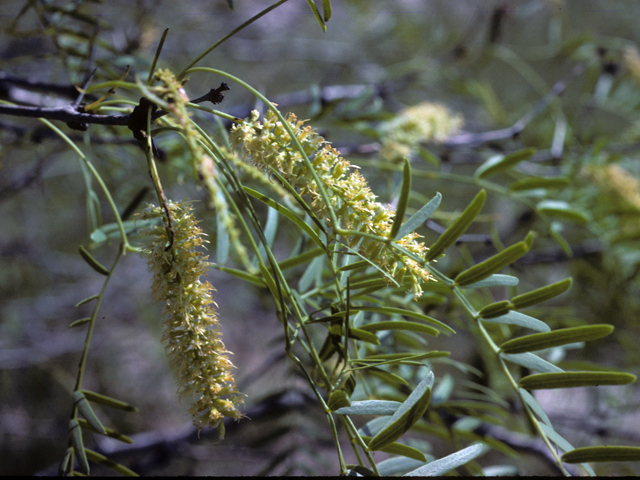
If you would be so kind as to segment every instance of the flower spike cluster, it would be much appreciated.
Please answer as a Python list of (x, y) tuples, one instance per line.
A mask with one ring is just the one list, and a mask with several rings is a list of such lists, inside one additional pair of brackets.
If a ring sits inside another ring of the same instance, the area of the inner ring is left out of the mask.
[(409, 107), (399, 112), (395, 118), (381, 124), (379, 128), (381, 139), (380, 157), (386, 161), (401, 162), (404, 157), (409, 157), (422, 142), (442, 143), (452, 136), (463, 124), (463, 117), (459, 114), (455, 114), (443, 105), (429, 102), (422, 103)]
[[(202, 232), (191, 212), (192, 206), (187, 202), (167, 202), (173, 216), (174, 242), (170, 251), (165, 251), (168, 240), (167, 230), (162, 223), (147, 230), (147, 243), (143, 251), (148, 258), (149, 268), (153, 275), (153, 296), (164, 302), (167, 319), (163, 322), (164, 330), (163, 337), (171, 363), (177, 372), (180, 396), (193, 398), (193, 403), (190, 412), (193, 416), (194, 425), (201, 429), (205, 427), (217, 427), (224, 416), (239, 419), (243, 416), (238, 408), (243, 401), (242, 396), (237, 390), (232, 373), (233, 366), (228, 357), (230, 353), (224, 346), (212, 296), (213, 287), (199, 278), (209, 270), (207, 258), (196, 249), (203, 245)], [(150, 204), (141, 214), (142, 219), (164, 218), (163, 208)]]
[[(303, 126), (304, 122), (298, 121), (295, 115), (290, 113), (286, 120), (311, 161), (314, 170), (328, 194), (330, 206), (335, 212), (341, 227), (387, 238), (390, 234), (395, 212), (392, 208), (375, 201), (375, 196), (356, 167), (340, 156), (339, 152), (309, 126)], [(232, 127), (230, 142), (233, 148), (242, 147), (248, 160), (265, 171), (273, 167), (302, 195), (311, 199), (311, 206), (318, 218), (324, 218), (328, 225), (332, 228), (328, 207), (324, 202), (318, 188), (299, 151), (291, 145), (292, 138), (274, 113), (269, 111), (261, 124), (258, 111), (253, 111), (250, 120)], [(358, 248), (360, 254), (377, 264), (383, 271), (394, 277), (401, 277), (406, 273), (410, 274), (415, 299), (422, 294), (421, 284), (433, 278), (422, 265), (405, 255), (400, 255), (387, 244), (371, 238), (353, 235), (346, 238), (350, 247)], [(427, 248), (423, 243), (417, 241), (419, 234), (411, 233), (394, 243), (423, 259)]]

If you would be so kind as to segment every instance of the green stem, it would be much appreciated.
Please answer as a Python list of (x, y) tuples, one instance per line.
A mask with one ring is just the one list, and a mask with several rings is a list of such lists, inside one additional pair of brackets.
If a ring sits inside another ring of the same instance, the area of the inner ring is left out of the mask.
[(288, 1), (289, 0), (280, 0), (248, 20), (217, 41), (203, 52), (184, 68), (177, 76), (178, 81), (182, 81), (185, 76), (189, 74), (188, 70), (192, 67), (212, 51), (224, 42), (246, 27), (271, 11)]

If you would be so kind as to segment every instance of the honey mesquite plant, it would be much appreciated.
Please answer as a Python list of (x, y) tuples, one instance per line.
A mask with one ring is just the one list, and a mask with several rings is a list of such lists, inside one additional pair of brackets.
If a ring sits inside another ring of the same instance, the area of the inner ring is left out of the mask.
[[(517, 457), (508, 439), (494, 425), (516, 432), (525, 430), (543, 441), (557, 470), (564, 474), (596, 474), (588, 462), (640, 460), (640, 447), (609, 446), (576, 448), (560, 435), (532, 392), (542, 389), (631, 384), (636, 378), (630, 374), (593, 368), (570, 371), (560, 367), (553, 352), (610, 335), (614, 328), (608, 324), (580, 325), (553, 329), (545, 322), (521, 311), (556, 297), (570, 288), (571, 278), (519, 293), (517, 276), (499, 273), (530, 252), (537, 234), (552, 237), (567, 251), (571, 248), (561, 234), (562, 221), (585, 222), (586, 214), (549, 195), (553, 188), (569, 184), (565, 177), (542, 178), (518, 173), (508, 189), (491, 177), (509, 172), (535, 154), (532, 148), (496, 155), (483, 162), (471, 177), (430, 171), (412, 161), (416, 154), (428, 159), (423, 145), (449, 141), (462, 126), (462, 116), (431, 101), (413, 106), (367, 130), (378, 136), (380, 167), (390, 171), (396, 194), (385, 203), (378, 201), (362, 171), (294, 113), (283, 115), (274, 103), (240, 78), (219, 69), (194, 66), (235, 33), (287, 1), (280, 0), (215, 43), (178, 73), (157, 66), (167, 32), (163, 35), (146, 82), (121, 80), (85, 87), (82, 94), (106, 90), (121, 97), (93, 102), (89, 111), (77, 107), (41, 112), (41, 121), (67, 143), (80, 159), (89, 197), (98, 197), (92, 186), (95, 181), (110, 207), (114, 222), (105, 226), (92, 214), (91, 248), (79, 247), (81, 257), (105, 279), (101, 291), (78, 303), (94, 305), (91, 316), (72, 322), (72, 328), (88, 327), (73, 395), (68, 446), (59, 469), (62, 475), (90, 474), (92, 461), (129, 476), (135, 473), (85, 445), (85, 433), (108, 436), (129, 444), (131, 438), (105, 426), (91, 406), (99, 405), (134, 413), (135, 406), (83, 387), (89, 349), (104, 293), (122, 257), (134, 251), (145, 256), (152, 276), (151, 292), (164, 308), (163, 341), (177, 380), (179, 396), (192, 405), (189, 410), (197, 429), (216, 428), (220, 439), (224, 438), (225, 418), (245, 422), (242, 404), (251, 402), (236, 385), (235, 371), (221, 333), (229, 319), (219, 317), (206, 272), (213, 268), (247, 282), (269, 294), (282, 327), (282, 348), (308, 386), (325, 418), (338, 457), (337, 474), (440, 476), (460, 468), (468, 474), (491, 474), (492, 465), (475, 461), (490, 450)], [(130, 221), (121, 212), (90, 156), (44, 114), (78, 129), (81, 122), (127, 126), (142, 148), (156, 200)], [(507, 197), (534, 211), (546, 230), (530, 233), (521, 241), (506, 247), (492, 237), (496, 253), (477, 264), (468, 258), (466, 267), (453, 271), (437, 259), (452, 252), (469, 227), (479, 219), (488, 194)], [(185, 146), (180, 157), (167, 159), (186, 185), (193, 183), (207, 194), (207, 205), (216, 222), (214, 263), (204, 254), (205, 234), (196, 218), (196, 204), (186, 198), (168, 198), (159, 176), (158, 148), (169, 134), (177, 134)], [(448, 226), (432, 244), (415, 231), (437, 214), (440, 204), (448, 200), (439, 193), (424, 195), (434, 177), (473, 185), (477, 194), (461, 213), (449, 218)], [(469, 381), (464, 385), (441, 371), (446, 364), (467, 373), (477, 370), (455, 357), (460, 354), (430, 347), (439, 335), (454, 335), (461, 329), (467, 329), (478, 344), (484, 364), (493, 366), (486, 385)], [(203, 105), (220, 105), (229, 86), (251, 92), (266, 111), (253, 110), (247, 120)], [(190, 100), (185, 84), (189, 78), (202, 75), (226, 81), (200, 98)], [(110, 268), (103, 266), (89, 250), (117, 242), (119, 246)], [(279, 230), (293, 229), (296, 242), (286, 258), (274, 242)], [(324, 31), (331, 16), (331, 0), (322, 0), (322, 12), (309, 0), (308, 5)], [(429, 445), (436, 439), (450, 444), (455, 452), (437, 459)], [(517, 419), (505, 397), (519, 399), (521, 415)], [(602, 172), (585, 169), (583, 174), (603, 183)], [(19, 112), (17, 106), (4, 101), (2, 113)], [(537, 197), (517, 194), (532, 189), (544, 190)], [(423, 181), (420, 193), (411, 188), (415, 177)], [(391, 456), (382, 461), (373, 453), (384, 452)], [(210, 127), (229, 121), (230, 129)], [(620, 169), (609, 169), (609, 175), (621, 176)]]

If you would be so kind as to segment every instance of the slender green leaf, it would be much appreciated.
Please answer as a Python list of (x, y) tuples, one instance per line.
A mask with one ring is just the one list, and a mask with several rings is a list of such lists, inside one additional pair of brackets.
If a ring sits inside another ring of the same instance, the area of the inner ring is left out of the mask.
[(371, 355), (363, 358), (349, 360), (353, 364), (366, 364), (373, 363), (377, 366), (385, 364), (399, 365), (400, 364), (408, 364), (417, 365), (422, 364), (418, 361), (428, 358), (437, 358), (447, 356), (451, 353), (450, 352), (442, 351), (432, 351), (427, 353), (417, 354), (398, 353), (388, 354)]
[(486, 178), (488, 177), (509, 169), (521, 162), (531, 157), (535, 153), (536, 149), (530, 147), (504, 155), (497, 155), (490, 158), (481, 165), (473, 175), (477, 178)]
[(325, 31), (326, 33), (326, 26), (323, 19), (320, 14), (316, 6), (313, 1), (314, 0), (307, 0), (307, 2), (313, 13), (316, 19), (320, 25), (324, 33)]
[(543, 433), (561, 449), (565, 451), (565, 452), (572, 451), (574, 448), (569, 441), (564, 438), (549, 425), (542, 423), (540, 426)]
[(513, 191), (518, 191), (543, 188), (548, 189), (563, 188), (568, 187), (571, 183), (570, 179), (566, 177), (555, 177), (549, 178), (533, 177), (529, 177), (513, 182), (508, 188)]
[(90, 473), (90, 469), (87, 458), (85, 453), (82, 435), (82, 431), (78, 422), (76, 419), (71, 419), (69, 423), (69, 431), (71, 438), (71, 442), (79, 464), (81, 472), (88, 476)]
[(563, 280), (527, 293), (513, 297), (511, 301), (513, 308), (520, 309), (541, 303), (557, 296), (569, 289), (572, 284), (572, 278), (568, 278)]
[(92, 321), (92, 317), (84, 317), (86, 318), (79, 319), (71, 323), (68, 328), (71, 328), (83, 325)]
[(394, 239), (402, 238), (412, 232), (426, 221), (439, 206), (442, 198), (442, 195), (438, 192), (431, 200), (413, 215), (403, 224)]
[[(393, 442), (379, 449), (379, 451), (396, 455), (400, 455), (419, 461), (423, 463), (427, 461), (426, 456), (419, 450), (415, 448), (395, 442)], [(365, 442), (365, 443), (370, 441), (371, 437), (362, 436), (362, 438)]]
[(573, 257), (573, 252), (571, 247), (568, 241), (563, 237), (561, 233), (563, 225), (561, 222), (555, 221), (551, 223), (549, 233), (551, 236), (562, 249), (565, 254), (570, 258)]
[(543, 423), (548, 424), (549, 428), (553, 429), (552, 424), (546, 413), (544, 411), (542, 407), (535, 398), (528, 391), (518, 387), (518, 391), (522, 399), (526, 404)]
[(216, 263), (219, 265), (224, 265), (227, 261), (229, 252), (230, 242), (229, 232), (224, 223), (223, 215), (217, 215), (216, 226)]
[(334, 413), (345, 415), (393, 415), (402, 404), (400, 402), (379, 400), (369, 400), (365, 401), (352, 401), (350, 406), (341, 408)]
[(545, 200), (538, 203), (535, 210), (542, 214), (544, 214), (552, 218), (576, 222), (576, 223), (585, 224), (589, 222), (589, 217), (584, 213), (571, 207), (566, 201)]
[(408, 206), (411, 189), (411, 168), (408, 159), (404, 157), (403, 178), (400, 194), (397, 205), (394, 219), (389, 236), (388, 238), (392, 240), (396, 239), (401, 226), (404, 220), (405, 213)]
[(331, 0), (322, 0), (323, 12), (324, 21), (327, 22), (331, 19), (332, 11)]
[(542, 332), (546, 332), (550, 331), (550, 327), (545, 323), (537, 319), (515, 311), (510, 311), (507, 313), (498, 317), (486, 318), (480, 318), (484, 322), (506, 324), (518, 326)]
[(307, 268), (301, 277), (298, 283), (298, 289), (302, 294), (310, 289), (312, 285), (314, 280), (319, 277), (318, 273), (322, 270), (325, 257), (315, 257), (309, 264)]
[(395, 475), (416, 469), (426, 463), (405, 457), (391, 457), (377, 464), (377, 468), (380, 475), (383, 477)]
[(95, 430), (103, 435), (107, 434), (104, 427), (94, 412), (91, 406), (82, 391), (75, 391), (73, 394), (74, 405), (91, 426)]
[(99, 453), (89, 449), (85, 448), (85, 452), (87, 457), (92, 461), (99, 464), (104, 466), (122, 475), (134, 477), (139, 476), (137, 474), (125, 466), (111, 460)]
[(473, 444), (459, 451), (440, 459), (433, 461), (406, 474), (403, 476), (442, 476), (451, 471), (471, 461), (490, 450), (486, 445), (480, 444)]
[(75, 305), (75, 307), (78, 307), (93, 300), (95, 300), (99, 298), (101, 296), (98, 294), (96, 294), (86, 298)]
[(370, 437), (375, 435), (388, 423), (389, 419), (385, 416), (381, 416), (368, 422), (362, 427), (358, 431), (359, 435), (368, 436)]
[(455, 243), (458, 238), (464, 233), (474, 220), (482, 208), (486, 198), (486, 193), (483, 188), (476, 196), (453, 224), (446, 230), (430, 248), (426, 253), (425, 258), (427, 261), (431, 261), (440, 255), (446, 249)]
[(512, 263), (527, 253), (529, 249), (524, 242), (518, 242), (486, 260), (462, 272), (455, 277), (455, 286), (464, 286), (478, 282), (488, 277), (494, 273), (499, 271), (506, 266)]
[(509, 354), (513, 354), (541, 350), (554, 347), (578, 342), (594, 340), (610, 335), (615, 330), (613, 326), (605, 324), (599, 324), (597, 325), (592, 325), (559, 329), (553, 331), (528, 335), (510, 340), (503, 343), (500, 348), (501, 352)]
[(129, 412), (138, 412), (137, 408), (125, 402), (91, 391), (85, 390), (81, 390), (87, 400), (117, 409)]
[(585, 447), (577, 448), (564, 454), (561, 459), (563, 462), (570, 463), (601, 462), (640, 461), (640, 447), (626, 446), (596, 446), (594, 447)]
[(395, 387), (398, 385), (402, 385), (408, 387), (409, 383), (402, 377), (394, 373), (386, 371), (377, 367), (373, 366), (367, 368), (367, 372), (368, 372), (372, 375), (377, 377), (383, 381)]
[(86, 250), (84, 246), (80, 246), (79, 251), (82, 257), (95, 271), (104, 275), (109, 275), (109, 271), (99, 262)]
[(628, 373), (612, 372), (563, 372), (561, 373), (545, 373), (530, 375), (521, 379), (519, 383), (520, 387), (528, 390), (543, 389), (570, 388), (588, 386), (611, 385), (624, 385), (632, 383), (636, 380), (636, 376)]
[(379, 450), (400, 438), (408, 430), (423, 416), (426, 411), (430, 401), (431, 395), (431, 391), (434, 381), (434, 376), (432, 372), (429, 373), (403, 403), (393, 415), (389, 421), (372, 439), (368, 445), (368, 450)]
[(519, 279), (513, 276), (500, 274), (492, 274), (487, 278), (477, 282), (470, 284), (465, 285), (464, 288), (482, 288), (486, 287), (507, 286), (515, 286), (519, 284)]
[(323, 254), (325, 250), (318, 248), (314, 248), (303, 253), (277, 263), (281, 271), (298, 266), (298, 265), (306, 263), (311, 260)]
[(216, 267), (217, 269), (248, 282), (260, 287), (265, 287), (267, 286), (264, 280), (256, 275), (251, 274), (247, 272), (241, 270), (225, 267)]
[(532, 353), (526, 352), (527, 353), (513, 354), (507, 354), (501, 353), (500, 356), (506, 360), (536, 371), (541, 373), (562, 372), (562, 369)]
[(437, 337), (440, 332), (436, 329), (432, 327), (414, 322), (404, 321), (397, 321), (385, 321), (372, 323), (359, 327), (363, 330), (371, 332), (374, 332), (386, 330), (405, 330), (418, 332)]
[(441, 322), (433, 318), (418, 312), (411, 310), (392, 307), (378, 307), (356, 306), (351, 308), (352, 311), (364, 311), (389, 315), (394, 315), (394, 314), (406, 316), (424, 321), (424, 322), (436, 325), (452, 333), (457, 333), (452, 328)]
[[(123, 442), (129, 444), (133, 444), (133, 439), (110, 428), (105, 427), (106, 435), (107, 436)], [(85, 430), (89, 431), (93, 433), (100, 433), (93, 429), (87, 421), (81, 418), (78, 418), (77, 421), (81, 428)]]
[(270, 271), (265, 267), (263, 263), (260, 262), (258, 265), (260, 271), (263, 277), (264, 282), (272, 294), (273, 298), (277, 299), (279, 296), (277, 287), (273, 277)]
[(276, 202), (272, 199), (263, 194), (243, 185), (245, 192), (262, 202), (283, 215), (294, 223), (304, 231), (314, 243), (316, 243), (319, 247), (324, 248), (324, 244), (312, 227), (310, 226), (296, 214), (286, 207)]
[(73, 452), (73, 447), (69, 446), (66, 450), (62, 461), (59, 467), (58, 474), (59, 477), (63, 477), (67, 475), (70, 470), (71, 456)]
[(478, 314), (483, 320), (491, 319), (505, 315), (509, 312), (512, 307), (511, 302), (507, 300), (504, 300), (487, 305), (480, 310)]
[(330, 394), (327, 405), (331, 411), (338, 413), (337, 411), (345, 408), (349, 408), (351, 402), (348, 395), (345, 391), (341, 390), (335, 390)]
[[(376, 335), (368, 331), (357, 328), (349, 327), (347, 336), (359, 340), (376, 345), (380, 345), (380, 341)], [(344, 336), (344, 326), (341, 324), (333, 324), (329, 330), (331, 334)]]

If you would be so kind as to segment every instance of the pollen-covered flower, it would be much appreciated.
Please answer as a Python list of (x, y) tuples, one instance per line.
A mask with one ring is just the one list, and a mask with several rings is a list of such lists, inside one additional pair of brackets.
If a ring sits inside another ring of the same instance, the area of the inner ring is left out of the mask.
[[(203, 243), (203, 234), (191, 212), (192, 208), (188, 202), (168, 202), (173, 218), (174, 243), (171, 249), (165, 251), (169, 241), (166, 227), (163, 223), (147, 230), (147, 242), (144, 249), (153, 278), (152, 290), (155, 298), (163, 302), (167, 316), (163, 323), (164, 329), (163, 337), (171, 363), (177, 373), (180, 397), (189, 397), (193, 402), (190, 412), (193, 416), (194, 425), (200, 429), (206, 427), (216, 427), (225, 416), (240, 419), (242, 415), (238, 408), (243, 401), (242, 396), (237, 390), (232, 373), (233, 365), (228, 358), (230, 354), (224, 346), (212, 294), (213, 286), (200, 278), (209, 270), (209, 263), (203, 253), (197, 250)], [(142, 219), (165, 218), (161, 207), (150, 205), (141, 214)]]
[(380, 157), (388, 161), (401, 162), (404, 157), (408, 157), (413, 150), (422, 142), (429, 142), (440, 143), (446, 140), (461, 127), (463, 120), (461, 115), (453, 113), (443, 105), (428, 102), (424, 102), (400, 111), (394, 119), (383, 123), (379, 128), (381, 136), (381, 142)]
[[(317, 176), (323, 184), (329, 198), (330, 205), (334, 210), (342, 228), (388, 238), (395, 214), (392, 208), (375, 201), (376, 197), (368, 186), (364, 177), (345, 159), (309, 126), (304, 127), (302, 121), (298, 121), (295, 115), (289, 114), (286, 119), (310, 160)], [(243, 147), (246, 157), (255, 165), (266, 171), (270, 167), (276, 169), (301, 195), (309, 197), (315, 214), (332, 227), (328, 207), (324, 202), (317, 186), (300, 153), (291, 144), (292, 138), (274, 113), (270, 110), (261, 124), (259, 120), (259, 112), (253, 111), (250, 120), (234, 126), (229, 137), (232, 148)], [(359, 248), (359, 253), (374, 262), (384, 271), (392, 276), (410, 273), (415, 297), (419, 297), (422, 292), (421, 284), (433, 278), (422, 265), (405, 255), (400, 255), (385, 243), (366, 237), (351, 235), (346, 239), (349, 246)], [(417, 241), (418, 234), (412, 233), (394, 242), (422, 259), (428, 247)]]

